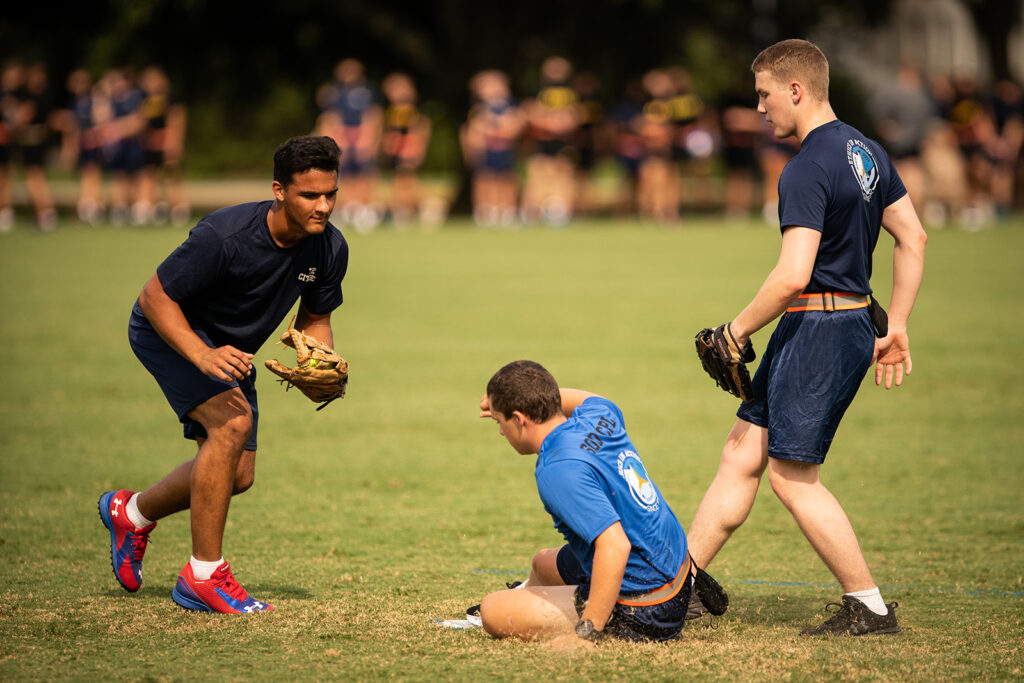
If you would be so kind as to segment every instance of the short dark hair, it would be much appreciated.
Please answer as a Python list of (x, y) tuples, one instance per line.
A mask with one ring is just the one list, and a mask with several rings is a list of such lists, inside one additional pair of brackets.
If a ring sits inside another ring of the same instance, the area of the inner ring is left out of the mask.
[(797, 80), (802, 82), (809, 93), (822, 102), (828, 102), (829, 80), (829, 64), (823, 52), (814, 44), (808, 41), (799, 39), (787, 39), (779, 42), (765, 49), (756, 57), (751, 66), (751, 71), (755, 74), (760, 71), (768, 71), (776, 81), (785, 82)]
[(488, 383), (486, 392), (490, 400), (490, 409), (499, 411), (506, 419), (515, 411), (519, 411), (537, 423), (545, 422), (561, 411), (561, 397), (558, 385), (554, 378), (546, 369), (536, 362), (527, 360), (519, 360), (507, 364), (495, 373)]
[(274, 153), (273, 180), (285, 186), (291, 183), (295, 175), (313, 169), (335, 172), (339, 169), (341, 151), (335, 141), (327, 136), (297, 136), (289, 139), (280, 145)]

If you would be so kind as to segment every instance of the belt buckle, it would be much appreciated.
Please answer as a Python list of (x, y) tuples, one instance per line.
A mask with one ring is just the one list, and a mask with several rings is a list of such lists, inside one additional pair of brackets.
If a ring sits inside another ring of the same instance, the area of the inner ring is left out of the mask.
[(835, 292), (827, 292), (822, 294), (822, 300), (823, 310), (827, 312), (833, 312), (836, 310), (835, 301)]

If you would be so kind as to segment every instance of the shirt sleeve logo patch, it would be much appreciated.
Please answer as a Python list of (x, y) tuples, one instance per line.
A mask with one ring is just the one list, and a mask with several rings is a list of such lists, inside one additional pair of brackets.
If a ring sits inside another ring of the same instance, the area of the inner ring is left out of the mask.
[(305, 283), (311, 283), (315, 282), (317, 269), (316, 267), (309, 267), (307, 273), (302, 273), (298, 274), (298, 281)]
[(860, 187), (865, 202), (869, 202), (878, 184), (879, 176), (875, 160), (865, 143), (859, 140), (850, 139), (847, 144), (847, 156), (848, 162)]
[(624, 478), (628, 485), (632, 496), (638, 505), (650, 512), (654, 512), (659, 509), (658, 492), (646, 471), (639, 457), (635, 452), (627, 450), (620, 453), (618, 457), (618, 473)]

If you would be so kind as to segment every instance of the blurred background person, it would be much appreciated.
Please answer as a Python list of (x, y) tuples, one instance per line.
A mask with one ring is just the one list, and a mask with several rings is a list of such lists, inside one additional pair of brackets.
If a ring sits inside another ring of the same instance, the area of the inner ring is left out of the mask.
[(143, 99), (141, 91), (136, 87), (131, 70), (126, 67), (110, 69), (100, 81), (94, 102), (94, 110), (103, 141), (102, 152), (104, 167), (110, 178), (110, 222), (115, 225), (124, 225), (131, 218), (130, 209), (137, 197), (139, 173), (143, 162), (142, 144), (140, 138), (144, 124), (140, 111)]
[(564, 57), (555, 56), (545, 59), (540, 68), (540, 87), (535, 97), (523, 104), (528, 126), (529, 146), (521, 204), (522, 219), (527, 222), (542, 221), (548, 225), (559, 226), (566, 225), (573, 215), (575, 192), (575, 151), (572, 145), (578, 123), (577, 97), (570, 85), (572, 66)]
[(640, 130), (640, 121), (642, 117), (645, 100), (645, 95), (640, 79), (634, 77), (626, 80), (620, 99), (612, 106), (609, 124), (612, 148), (615, 159), (624, 176), (619, 198), (612, 212), (618, 216), (631, 215), (637, 212), (639, 192), (639, 169), (645, 157), (645, 145)]
[(714, 113), (694, 90), (691, 75), (684, 67), (674, 66), (665, 69), (672, 83), (673, 93), (670, 102), (673, 129), (672, 158), (680, 167), (681, 191), (686, 190), (682, 203), (699, 208), (707, 209), (716, 204), (716, 194), (712, 177), (714, 157), (718, 147), (718, 131)]
[(900, 66), (896, 80), (877, 91), (870, 101), (870, 107), (879, 141), (885, 146), (905, 186), (914, 206), (923, 209), (926, 194), (925, 177), (920, 157), (925, 134), (935, 116), (935, 105), (926, 88), (919, 68), (913, 63), (905, 62)]
[(600, 98), (600, 81), (593, 72), (580, 72), (572, 80), (572, 87), (576, 95), (577, 123), (572, 145), (576, 153), (575, 189), (573, 201), (574, 210), (577, 215), (593, 213), (595, 206), (595, 199), (591, 195), (594, 168), (608, 148), (605, 138), (605, 110)]
[(679, 166), (674, 158), (673, 149), (675, 125), (672, 119), (672, 99), (675, 94), (674, 85), (668, 73), (662, 69), (652, 69), (643, 76), (642, 83), (646, 99), (636, 124), (644, 148), (643, 159), (640, 163), (637, 188), (637, 209), (639, 216), (665, 222), (674, 222), (678, 217), (680, 197), (680, 183)]
[(956, 95), (949, 77), (941, 73), (932, 73), (928, 79), (928, 90), (934, 109), (934, 118), (927, 128), (922, 142), (921, 157), (926, 193), (921, 219), (927, 225), (941, 227), (951, 218), (960, 216), (968, 203), (968, 184), (966, 163), (960, 151), (956, 135), (950, 122), (951, 111), (956, 99)]
[(764, 125), (763, 119), (756, 109), (753, 83), (746, 77), (725, 90), (718, 103), (719, 123), (721, 139), (721, 153), (725, 174), (724, 209), (727, 217), (748, 218), (752, 208), (755, 184), (758, 176), (758, 166), (756, 152), (759, 139), (763, 133)]
[(15, 91), (16, 107), (14, 129), (14, 138), (24, 171), (26, 189), (34, 210), (36, 225), (40, 231), (47, 232), (54, 230), (57, 224), (57, 215), (46, 174), (46, 158), (52, 133), (56, 128), (54, 101), (49, 87), (46, 65), (37, 61), (25, 69), (23, 86)]
[(319, 92), (318, 101), (322, 110), (314, 133), (332, 137), (342, 150), (341, 165), (339, 172), (339, 197), (336, 217), (340, 223), (351, 225), (361, 232), (372, 230), (379, 224), (382, 212), (374, 202), (374, 184), (382, 131), (382, 111), (375, 94), (368, 84), (363, 63), (356, 58), (347, 58), (338, 62), (334, 71), (334, 80)]
[(986, 99), (980, 91), (976, 78), (972, 74), (960, 73), (953, 78), (955, 97), (948, 114), (951, 126), (966, 165), (968, 191), (967, 204), (960, 216), (966, 227), (974, 229), (982, 227), (988, 223), (993, 212), (990, 192), (993, 159), (990, 155), (990, 143), (995, 135), (995, 124)]
[(431, 120), (417, 107), (417, 91), (411, 78), (405, 73), (396, 72), (387, 76), (382, 83), (382, 90), (386, 103), (381, 149), (383, 166), (392, 173), (392, 182), (389, 209), (391, 218), (396, 226), (405, 224), (417, 216), (422, 200), (417, 174), (425, 158), (431, 134)]
[(1014, 205), (1015, 193), (1020, 166), (1022, 142), (1024, 142), (1024, 98), (1020, 85), (1011, 80), (1001, 80), (994, 85), (992, 108), (995, 130), (989, 146), (989, 153), (994, 161), (991, 179), (991, 194), (997, 216), (1005, 218)]
[(18, 60), (8, 60), (4, 64), (0, 73), (0, 233), (7, 233), (13, 228), (15, 216), (12, 199), (12, 168), (14, 152), (14, 132), (17, 124), (18, 106), (18, 91), (22, 87), (24, 78), (24, 67)]
[(62, 142), (61, 156), (63, 167), (75, 170), (78, 176), (79, 188), (75, 212), (82, 223), (95, 224), (100, 220), (103, 211), (102, 186), (102, 137), (96, 120), (94, 108), (93, 78), (86, 69), (75, 69), (69, 74), (66, 82), (69, 98), (61, 120)]
[(152, 65), (142, 71), (139, 82), (143, 97), (140, 108), (142, 123), (141, 139), (142, 145), (142, 166), (139, 177), (138, 197), (133, 206), (133, 222), (138, 223), (163, 222), (169, 218), (175, 225), (184, 225), (191, 214), (182, 176), (182, 168), (187, 120), (186, 106), (173, 94), (167, 75), (161, 67)]
[(799, 150), (800, 146), (799, 142), (794, 136), (780, 140), (775, 137), (772, 128), (762, 119), (762, 131), (759, 137), (759, 143), (757, 153), (759, 167), (763, 181), (762, 192), (762, 216), (764, 221), (771, 225), (778, 226), (779, 222), (778, 207), (779, 198), (778, 193), (778, 183), (782, 172), (787, 163)]
[(467, 121), (461, 130), (460, 138), (465, 162), (472, 172), (473, 217), (476, 224), (487, 227), (510, 227), (516, 224), (518, 202), (517, 149), (525, 123), (524, 114), (513, 100), (507, 76), (502, 71), (486, 70), (476, 74), (469, 83), (473, 100)]

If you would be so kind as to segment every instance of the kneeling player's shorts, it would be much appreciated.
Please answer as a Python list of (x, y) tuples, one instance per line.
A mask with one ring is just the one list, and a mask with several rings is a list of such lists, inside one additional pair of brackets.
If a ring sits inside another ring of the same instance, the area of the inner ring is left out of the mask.
[[(183, 425), (183, 436), (189, 439), (206, 438), (206, 429), (198, 422), (188, 417), (188, 413), (198, 406), (217, 395), (237, 387), (242, 391), (250, 406), (252, 414), (252, 430), (244, 449), (255, 451), (257, 446), (258, 404), (255, 384), (256, 372), (254, 366), (250, 375), (242, 380), (222, 381), (205, 375), (194, 365), (179, 354), (163, 340), (136, 306), (133, 310), (129, 323), (129, 341), (132, 349), (143, 365), (155, 378), (169, 403)], [(214, 346), (203, 332), (195, 331), (207, 344)]]
[[(617, 602), (614, 606), (610, 617), (603, 630), (607, 634), (613, 637), (633, 642), (670, 640), (678, 637), (685, 624), (685, 617), (689, 606), (693, 579), (690, 571), (679, 591), (672, 598), (653, 605), (628, 605)], [(578, 616), (582, 614), (589, 598), (590, 587), (589, 578), (567, 545), (563, 546), (556, 555), (556, 566), (563, 581), (568, 585), (578, 584), (574, 594), (574, 605)]]
[(772, 335), (752, 382), (753, 400), (741, 404), (736, 416), (768, 430), (768, 455), (774, 458), (821, 464), (825, 458), (842, 417), (852, 401), (870, 365), (874, 347), (874, 334), (867, 308), (850, 310), (789, 312), (783, 315)]

